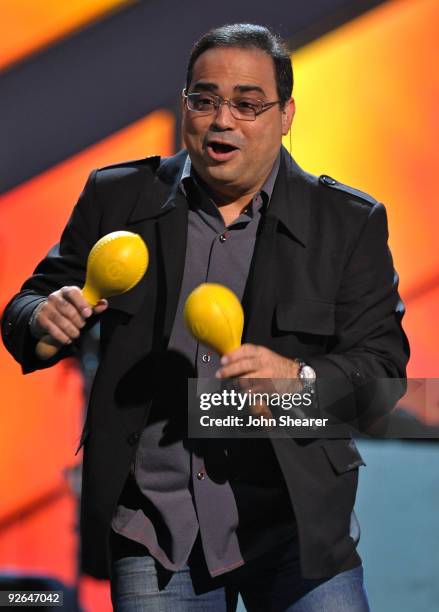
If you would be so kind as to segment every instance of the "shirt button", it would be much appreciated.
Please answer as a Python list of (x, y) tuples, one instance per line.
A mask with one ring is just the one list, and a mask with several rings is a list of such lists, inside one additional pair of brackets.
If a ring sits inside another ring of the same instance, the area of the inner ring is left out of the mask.
[(197, 479), (201, 481), (202, 479), (203, 481), (206, 475), (204, 471), (203, 470), (199, 470), (201, 471), (198, 471), (197, 475)]
[(209, 354), (203, 354), (202, 357), (202, 361), (205, 363), (209, 363), (211, 360), (211, 355)]
[(224, 233), (219, 236), (219, 238), (220, 242), (224, 243), (225, 242), (227, 238), (225, 233)]

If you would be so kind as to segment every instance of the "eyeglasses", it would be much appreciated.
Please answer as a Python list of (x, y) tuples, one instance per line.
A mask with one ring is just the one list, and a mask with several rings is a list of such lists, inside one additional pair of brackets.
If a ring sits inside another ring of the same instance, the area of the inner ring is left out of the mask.
[(220, 96), (208, 93), (192, 93), (186, 94), (183, 89), (183, 96), (186, 100), (188, 110), (196, 113), (200, 115), (210, 115), (218, 112), (221, 105), (226, 104), (228, 107), (233, 117), (239, 120), (254, 121), (256, 117), (280, 102), (279, 100), (271, 102), (265, 102), (256, 99), (244, 97), (238, 97), (231, 99), (225, 99)]

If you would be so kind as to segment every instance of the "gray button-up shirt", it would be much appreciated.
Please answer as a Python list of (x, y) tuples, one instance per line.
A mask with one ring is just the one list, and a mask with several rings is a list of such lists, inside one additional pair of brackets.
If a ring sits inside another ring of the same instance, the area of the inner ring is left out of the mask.
[[(136, 455), (134, 475), (143, 502), (136, 504), (132, 496), (129, 502), (122, 495), (112, 522), (113, 531), (145, 545), (151, 554), (167, 569), (175, 572), (186, 563), (199, 531), (207, 565), (212, 576), (219, 575), (244, 564), (237, 535), (239, 518), (236, 500), (224, 467), (227, 463), (224, 448), (215, 445), (215, 440), (189, 444), (183, 431), (174, 441), (163, 443), (176, 406), (164, 407), (162, 403), (152, 406), (148, 422), (141, 436)], [(279, 167), (279, 156), (268, 178), (261, 190), (235, 221), (227, 228), (218, 208), (202, 187), (193, 170), (188, 156), (179, 185), (189, 202), (187, 247), (182, 285), (168, 350), (178, 352), (194, 366), (199, 377), (212, 378), (220, 366), (218, 355), (194, 339), (187, 329), (183, 319), (184, 304), (191, 291), (204, 282), (220, 283), (228, 287), (241, 299), (243, 294), (254, 249), (258, 225), (264, 208), (270, 199)]]

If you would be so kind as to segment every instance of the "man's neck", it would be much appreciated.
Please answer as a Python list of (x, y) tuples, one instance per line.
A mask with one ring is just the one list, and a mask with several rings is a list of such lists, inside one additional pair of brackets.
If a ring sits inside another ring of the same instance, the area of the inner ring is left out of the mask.
[(254, 196), (257, 192), (252, 196), (247, 194), (233, 202), (225, 204), (215, 202), (224, 220), (225, 225), (228, 226), (234, 222), (246, 208), (250, 205), (252, 201)]
[(218, 191), (204, 181), (197, 174), (197, 180), (200, 185), (216, 205), (224, 220), (225, 225), (227, 226), (234, 222), (252, 201), (254, 197), (259, 191), (259, 189), (250, 190), (240, 194), (227, 193), (220, 191)]
[(254, 198), (264, 187), (273, 173), (273, 178), (267, 186), (268, 192), (270, 197), (279, 166), (279, 160), (280, 156), (278, 156), (267, 175), (263, 179), (259, 185), (241, 192), (235, 192), (226, 188), (222, 185), (208, 185), (195, 170), (193, 166), (191, 171), (195, 174), (196, 180), (216, 205), (224, 220), (225, 225), (227, 226), (234, 222), (240, 215), (252, 202)]

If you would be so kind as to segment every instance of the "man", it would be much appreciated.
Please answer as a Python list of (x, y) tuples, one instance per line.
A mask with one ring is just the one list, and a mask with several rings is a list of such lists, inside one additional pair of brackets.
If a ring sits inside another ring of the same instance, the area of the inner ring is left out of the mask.
[[(403, 312), (395, 283), (383, 206), (368, 196), (324, 176), (316, 179), (299, 168), (280, 144), (294, 117), (291, 58), (279, 39), (264, 27), (239, 23), (213, 30), (200, 39), (192, 49), (182, 101), (183, 135), (187, 149), (168, 159), (150, 158), (93, 171), (61, 239), (5, 310), (4, 342), (26, 372), (51, 365), (71, 351), (72, 344), (98, 316), (101, 323), (101, 360), (81, 441), (84, 446), (82, 532), (84, 568), (96, 575), (103, 575), (110, 552), (113, 603), (116, 610), (232, 610), (239, 591), (249, 611), (368, 610), (360, 559), (357, 553), (358, 529), (353, 512), (359, 467), (364, 463), (351, 439), (282, 439), (244, 441), (199, 440), (187, 438), (186, 380), (192, 376), (246, 379), (311, 379), (324, 390), (318, 399), (337, 409), (337, 398), (349, 398), (341, 406), (355, 417), (368, 417), (361, 391), (366, 380), (404, 377), (409, 348), (400, 323)], [(140, 233), (149, 247), (152, 262), (145, 278), (131, 291), (90, 308), (80, 293), (88, 253), (98, 237), (120, 228)], [(243, 346), (220, 359), (190, 337), (183, 323), (182, 309), (189, 293), (204, 280), (228, 285), (242, 301), (245, 313)], [(43, 362), (34, 354), (37, 339), (48, 333), (64, 347), (55, 358)], [(404, 392), (400, 385), (393, 399)]]

